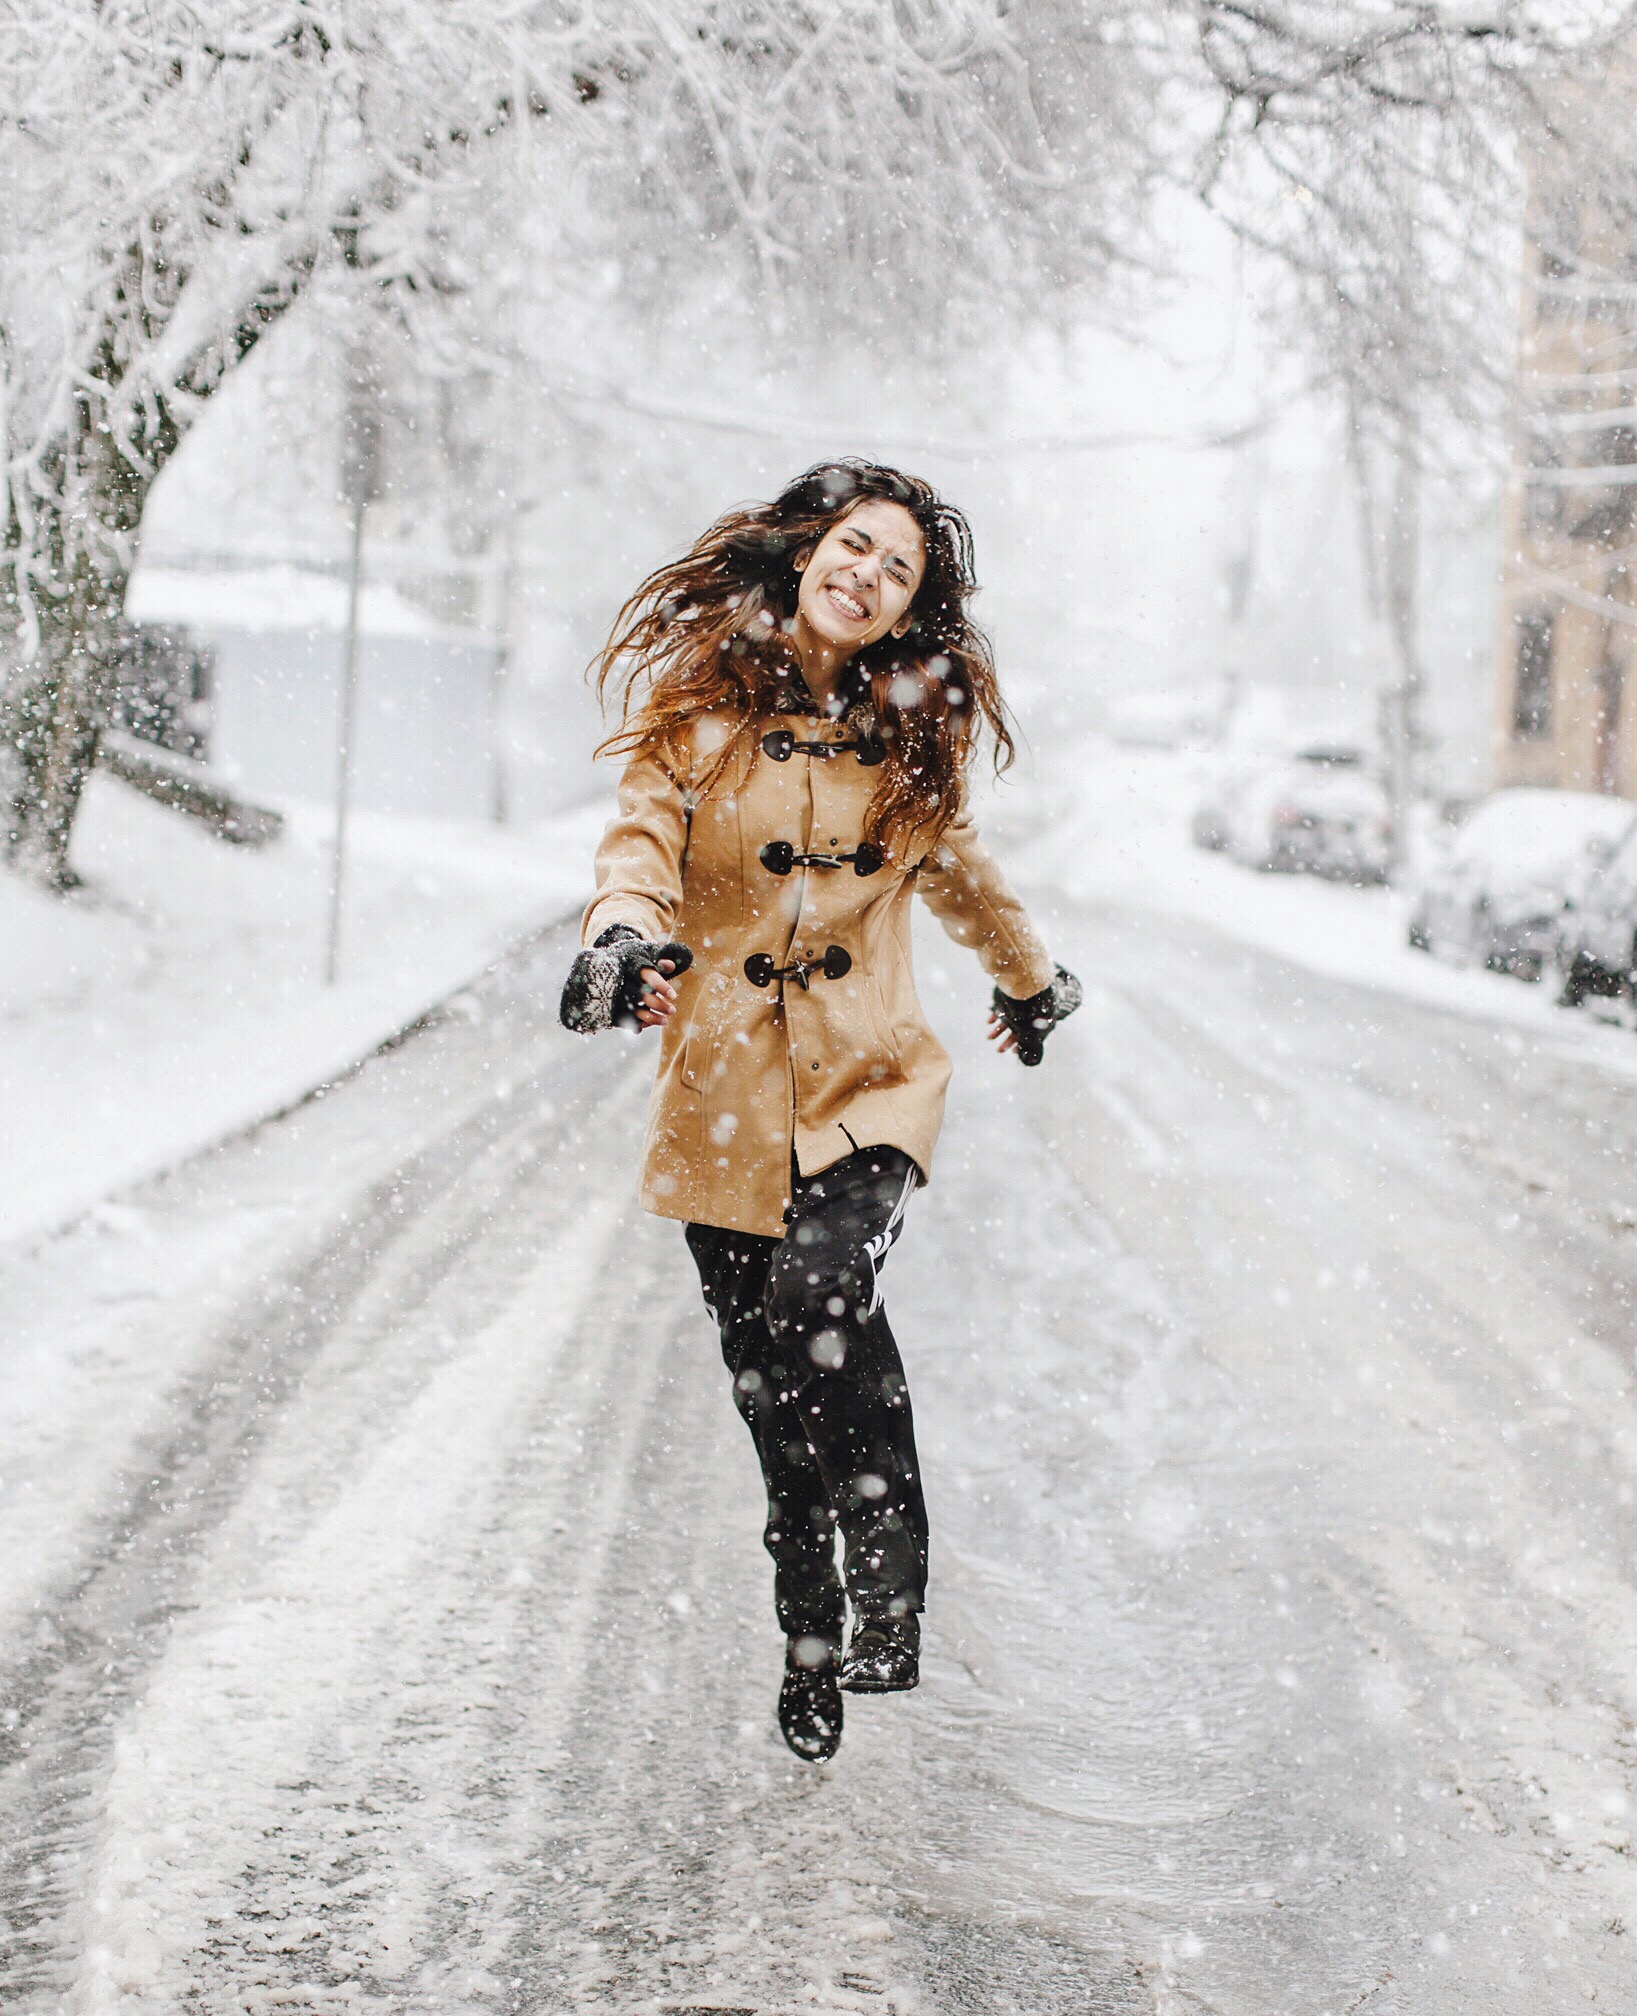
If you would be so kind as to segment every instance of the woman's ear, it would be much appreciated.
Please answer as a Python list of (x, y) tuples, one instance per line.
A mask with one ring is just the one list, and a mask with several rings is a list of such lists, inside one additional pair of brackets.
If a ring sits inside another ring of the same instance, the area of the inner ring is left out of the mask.
[(810, 560), (814, 549), (810, 544), (798, 549), (791, 560), (795, 572), (800, 573), (804, 571)]
[(890, 634), (895, 638), (900, 639), (907, 635), (913, 626), (914, 618), (907, 614), (892, 626)]

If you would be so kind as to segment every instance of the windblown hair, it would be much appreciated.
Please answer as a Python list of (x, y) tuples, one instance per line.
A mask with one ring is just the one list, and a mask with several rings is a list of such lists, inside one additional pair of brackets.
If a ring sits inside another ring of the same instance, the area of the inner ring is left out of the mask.
[(756, 732), (800, 675), (791, 634), (800, 580), (794, 559), (867, 498), (891, 500), (911, 513), (923, 535), (927, 561), (904, 638), (885, 635), (858, 653), (845, 670), (857, 699), (869, 698), (886, 755), (868, 813), (865, 838), (889, 851), (921, 828), (933, 839), (956, 811), (964, 774), (981, 724), (993, 736), (997, 772), (1016, 754), (988, 640), (965, 608), (976, 589), (970, 529), (964, 516), (924, 482), (884, 466), (851, 458), (818, 464), (787, 486), (773, 501), (733, 510), (715, 522), (683, 557), (653, 572), (626, 602), (591, 670), (605, 708), (612, 690), (621, 696), (621, 726), (600, 745), (598, 754), (656, 753), (707, 710), (722, 709), (736, 721), (695, 788), (708, 793), (747, 747), (755, 761)]

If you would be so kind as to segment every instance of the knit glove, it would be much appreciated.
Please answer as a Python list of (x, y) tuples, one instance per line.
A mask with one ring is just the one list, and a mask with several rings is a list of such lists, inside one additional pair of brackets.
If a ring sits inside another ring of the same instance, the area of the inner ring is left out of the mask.
[(1053, 981), (1035, 995), (1021, 1000), (1005, 995), (997, 985), (993, 995), (993, 1007), (1015, 1039), (1017, 1057), (1025, 1066), (1037, 1066), (1042, 1060), (1046, 1037), (1058, 1023), (1064, 1020), (1083, 1003), (1083, 990), (1077, 978), (1059, 965)]
[(614, 1027), (641, 1028), (636, 1016), (643, 997), (642, 969), (658, 968), (662, 959), (672, 962), (673, 977), (693, 964), (690, 948), (676, 941), (661, 943), (646, 940), (630, 925), (614, 924), (600, 934), (593, 947), (578, 952), (564, 984), (559, 1011), (561, 1024), (578, 1033), (595, 1033)]

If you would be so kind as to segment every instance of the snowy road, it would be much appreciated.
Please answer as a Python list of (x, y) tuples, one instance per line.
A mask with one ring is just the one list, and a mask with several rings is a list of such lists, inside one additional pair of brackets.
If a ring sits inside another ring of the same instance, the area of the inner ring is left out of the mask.
[(923, 979), (961, 1072), (940, 1168), (891, 1264), (891, 1301), (915, 1387), (935, 1540), (926, 1685), (912, 1698), (852, 1703), (841, 1756), (818, 1772), (788, 1758), (771, 1716), (779, 1666), (752, 1464), (678, 1234), (630, 1203), (647, 1060), (626, 1041), (577, 1042), (550, 1019), (565, 946), (551, 942), (336, 1091), (6, 1269), (0, 1596), (4, 1648), (0, 2004), (9, 2012), (656, 2012), (1300, 2016), (1513, 2016), (1637, 2004), (1637, 1735), (1636, 1080), (1566, 1046), (1301, 971), (1195, 923), (1100, 904), (1064, 919), (1060, 952), (1096, 983), (1035, 1074), (980, 1052), (981, 992), (963, 954), (926, 940)]

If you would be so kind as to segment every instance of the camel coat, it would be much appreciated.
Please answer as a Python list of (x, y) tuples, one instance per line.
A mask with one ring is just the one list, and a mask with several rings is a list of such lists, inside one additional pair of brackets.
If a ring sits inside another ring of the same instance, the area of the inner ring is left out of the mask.
[[(910, 1156), (926, 1178), (942, 1119), (951, 1060), (926, 1023), (914, 988), (909, 903), (917, 891), (954, 939), (969, 946), (1005, 993), (1025, 999), (1051, 984), (1056, 968), (964, 809), (928, 851), (919, 841), (868, 875), (849, 864), (774, 872), (759, 858), (767, 842), (786, 841), (800, 854), (856, 850), (880, 771), (849, 748), (826, 754), (795, 749), (781, 762), (763, 752), (760, 735), (705, 796), (693, 788), (727, 731), (722, 716), (706, 716), (663, 755), (630, 760), (619, 785), (619, 809), (596, 853), (597, 893), (582, 917), (582, 944), (620, 923), (653, 940), (681, 939), (695, 961), (677, 980), (677, 1011), (663, 1033), (644, 1153), (641, 1190), (643, 1206), (657, 1215), (780, 1238), (793, 1161), (809, 1177), (862, 1147), (890, 1145)], [(853, 741), (874, 726), (866, 707), (839, 721), (793, 708), (764, 724), (828, 748)], [(760, 988), (745, 975), (746, 960), (763, 953), (775, 967), (822, 960), (833, 946), (851, 959), (843, 977), (785, 975)]]

